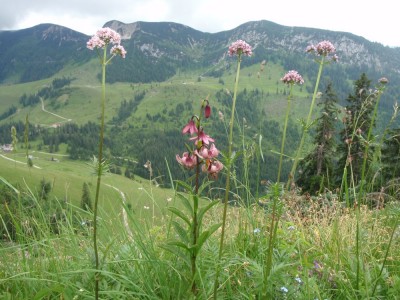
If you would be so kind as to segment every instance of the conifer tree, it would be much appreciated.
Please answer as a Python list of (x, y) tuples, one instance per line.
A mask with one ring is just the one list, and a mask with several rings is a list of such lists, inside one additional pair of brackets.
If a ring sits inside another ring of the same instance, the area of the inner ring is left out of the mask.
[(382, 175), (384, 182), (394, 179), (400, 179), (400, 128), (390, 130), (389, 136), (384, 142), (382, 150), (382, 155), (381, 159), (382, 163)]
[(92, 210), (92, 202), (89, 187), (87, 183), (85, 182), (84, 181), (83, 185), (81, 203), (81, 208), (84, 210), (88, 211)]
[(322, 97), (321, 102), (317, 105), (322, 106), (322, 111), (321, 115), (317, 120), (316, 135), (314, 139), (315, 148), (299, 163), (299, 175), (297, 183), (302, 189), (303, 192), (308, 192), (312, 194), (324, 188), (332, 189), (333, 161), (334, 153), (336, 145), (335, 138), (335, 124), (337, 121), (338, 110), (337, 105), (338, 98), (333, 88), (331, 83), (329, 83)]
[[(339, 158), (336, 170), (336, 181), (338, 185), (342, 184), (343, 179), (350, 183), (350, 179), (354, 180), (354, 185), (357, 185), (361, 177), (362, 166), (364, 157), (365, 143), (364, 137), (365, 137), (371, 125), (371, 120), (376, 98), (374, 93), (370, 89), (371, 82), (364, 72), (359, 79), (355, 81), (353, 93), (348, 96), (347, 101), (349, 103), (345, 108), (345, 115), (343, 118), (344, 127), (340, 134), (340, 140), (337, 151), (337, 155)], [(347, 178), (342, 177), (346, 168)], [(372, 152), (372, 146), (368, 149)]]

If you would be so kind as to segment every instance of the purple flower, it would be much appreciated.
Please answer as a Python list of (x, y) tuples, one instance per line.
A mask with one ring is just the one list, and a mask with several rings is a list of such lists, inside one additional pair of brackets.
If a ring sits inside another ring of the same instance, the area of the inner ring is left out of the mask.
[(298, 72), (294, 70), (290, 70), (285, 74), (283, 78), (281, 78), (281, 81), (286, 84), (303, 84), (304, 82), (304, 81), (302, 77)]
[(193, 119), (191, 119), (188, 123), (182, 130), (182, 134), (190, 133), (188, 134), (192, 135), (193, 135), (193, 134), (198, 132), (197, 126), (196, 125)]
[(214, 142), (214, 139), (209, 136), (206, 134), (205, 134), (203, 130), (200, 130), (200, 132), (198, 132), (198, 135), (191, 138), (189, 139), (195, 141), (195, 144), (199, 144), (197, 143), (202, 142), (202, 144), (208, 145), (210, 142)]
[(112, 55), (119, 55), (123, 58), (125, 58), (127, 52), (126, 51), (123, 46), (120, 45), (121, 40), (121, 36), (115, 31), (107, 27), (106, 28), (102, 28), (97, 31), (95, 35), (91, 37), (87, 43), (87, 48), (91, 50), (95, 49), (96, 48), (100, 48), (104, 49), (106, 47), (110, 44), (111, 44), (115, 45), (111, 48), (110, 53)]
[(119, 55), (123, 58), (125, 58), (127, 52), (126, 51), (122, 45), (115, 45), (110, 49), (110, 53), (113, 55)]
[(228, 52), (230, 56), (238, 55), (239, 56), (243, 54), (247, 56), (251, 56), (252, 54), (252, 50), (251, 46), (244, 41), (242, 40), (238, 40), (235, 42), (233, 42), (229, 48)]
[(87, 48), (91, 50), (95, 49), (96, 48), (104, 48), (106, 45), (106, 43), (97, 36), (93, 36), (87, 43)]
[(193, 154), (189, 154), (188, 152), (184, 152), (181, 158), (177, 153), (176, 158), (177, 162), (186, 168), (191, 169), (195, 167), (197, 163), (197, 156)]
[(87, 42), (87, 48), (91, 50), (95, 48), (103, 48), (107, 45), (110, 44), (119, 45), (121, 41), (121, 36), (115, 31), (110, 28), (106, 27), (98, 30), (94, 36)]
[(311, 45), (306, 48), (306, 52), (310, 53), (314, 53), (318, 56), (327, 56), (332, 55), (332, 60), (334, 61), (338, 61), (338, 56), (335, 54), (336, 50), (332, 43), (329, 41), (325, 40), (323, 41), (322, 41), (316, 45)]

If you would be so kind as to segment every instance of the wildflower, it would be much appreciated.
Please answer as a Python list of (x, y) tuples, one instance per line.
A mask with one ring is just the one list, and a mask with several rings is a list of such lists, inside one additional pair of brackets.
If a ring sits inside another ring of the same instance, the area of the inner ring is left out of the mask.
[(149, 210), (151, 208), (148, 206), (144, 206), (144, 209)]
[(288, 291), (288, 289), (287, 288), (283, 286), (283, 287), (280, 288), (280, 291), (284, 293), (287, 293)]
[(217, 174), (223, 169), (223, 165), (220, 161), (216, 160), (207, 160), (205, 164), (202, 165), (202, 171), (205, 172), (206, 172), (213, 177), (217, 177)]
[(198, 135), (191, 138), (189, 139), (191, 140), (195, 140), (195, 143), (198, 144), (200, 142), (207, 145), (211, 142), (214, 142), (214, 139), (207, 135), (207, 133), (206, 135), (202, 129), (201, 129), (199, 133), (198, 131)]
[(233, 42), (229, 48), (228, 52), (230, 56), (238, 55), (239, 57), (242, 53), (243, 54), (247, 56), (251, 56), (252, 54), (252, 50), (251, 46), (244, 41), (242, 40), (238, 40), (235, 42)]
[(260, 228), (255, 228), (253, 231), (254, 234), (257, 234), (261, 232)]
[(286, 73), (282, 79), (281, 77), (281, 81), (286, 84), (303, 84), (304, 82), (303, 78), (302, 77), (297, 71), (293, 70), (291, 70)]
[(302, 281), (300, 277), (298, 275), (297, 277), (296, 275), (295, 280), (298, 284), (302, 284)]
[(87, 43), (87, 48), (91, 50), (96, 49), (94, 48), (99, 48), (103, 49), (105, 47), (110, 44), (111, 44), (115, 45), (111, 48), (111, 54), (114, 55), (119, 55), (124, 58), (125, 58), (126, 53), (127, 53), (123, 46), (120, 45), (121, 41), (121, 36), (115, 31), (110, 28), (106, 27), (107, 28), (102, 28), (97, 31), (95, 35), (91, 37)]
[(346, 139), (345, 138), (345, 143), (349, 145), (350, 144), (352, 143), (352, 139), (350, 138)]
[(318, 56), (327, 56), (332, 55), (332, 60), (334, 61), (338, 61), (338, 56), (335, 54), (336, 50), (332, 43), (329, 41), (325, 40), (323, 41), (322, 41), (316, 45), (311, 45), (306, 48), (306, 52), (310, 53), (314, 53)]
[(204, 113), (205, 118), (209, 118), (211, 114), (211, 109), (209, 105), (208, 104), (205, 106)]
[(123, 58), (125, 58), (127, 52), (126, 51), (123, 46), (119, 45), (114, 45), (110, 50), (110, 54), (115, 55), (119, 55)]
[(218, 112), (219, 118), (222, 122), (224, 119), (224, 114), (220, 111)]
[(193, 119), (191, 119), (188, 123), (182, 130), (182, 134), (190, 133), (188, 134), (192, 135), (193, 135), (193, 134), (198, 132), (197, 126), (196, 125)]
[(196, 166), (197, 162), (197, 156), (193, 154), (189, 154), (189, 152), (184, 152), (181, 158), (177, 153), (176, 158), (177, 162), (186, 168), (191, 169)]
[(291, 225), (293, 226), (289, 226), (287, 229), (291, 231), (296, 229), (295, 226)]
[(217, 157), (219, 154), (219, 150), (214, 146), (216, 145), (212, 144), (211, 145), (209, 149), (208, 148), (204, 146), (198, 151), (196, 149), (196, 153), (200, 158), (204, 159), (208, 159)]
[(314, 264), (314, 268), (318, 270), (318, 269), (322, 269), (322, 266), (320, 262), (316, 260), (314, 260), (313, 263)]
[(380, 83), (384, 85), (388, 83), (390, 81), (385, 77), (383, 77), (378, 80), (379, 82)]

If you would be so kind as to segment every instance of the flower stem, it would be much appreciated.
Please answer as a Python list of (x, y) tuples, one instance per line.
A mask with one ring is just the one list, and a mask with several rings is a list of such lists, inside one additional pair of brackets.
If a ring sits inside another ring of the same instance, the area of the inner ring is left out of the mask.
[(304, 142), (308, 132), (309, 127), (311, 124), (311, 119), (316, 98), (321, 75), (323, 69), (325, 56), (322, 56), (321, 61), (319, 61), (319, 68), (316, 82), (312, 99), (310, 108), (306, 122), (303, 128), (302, 137), (298, 148), (296, 153), (294, 162), (291, 170), (289, 176), (289, 180), (288, 180), (286, 188), (288, 189), (289, 188), (291, 183), (294, 182), (294, 178), (302, 150)]
[[(194, 296), (198, 295), (197, 294), (196, 275), (196, 267), (197, 251), (195, 247), (197, 243), (198, 237), (198, 195), (199, 185), (200, 167), (200, 163), (198, 160), (196, 165), (195, 184), (195, 189), (193, 197), (193, 211), (192, 222), (193, 220), (192, 227), (192, 243), (193, 249), (192, 247), (191, 261), (192, 281), (192, 285), (191, 289)], [(200, 119), (201, 114), (200, 114), (197, 128), (200, 133)]]
[[(192, 281), (192, 285), (191, 289), (194, 296), (198, 295), (197, 294), (196, 275), (196, 265), (197, 253), (196, 246), (198, 239), (198, 201), (199, 201), (197, 193), (193, 196), (194, 203), (193, 204), (193, 209), (192, 240), (192, 248), (193, 246), (191, 257), (191, 261)], [(199, 165), (198, 164), (197, 169), (199, 169)]]
[(280, 217), (280, 213), (278, 211), (278, 204), (280, 192), (279, 181), (272, 186), (273, 207), (272, 208), (271, 224), (269, 234), (269, 238), (267, 252), (267, 257), (265, 265), (264, 274), (264, 282), (265, 296), (267, 300), (269, 298), (268, 287), (270, 272), (271, 274), (272, 264), (273, 250), (275, 245), (278, 225)]
[(292, 94), (293, 84), (290, 84), (290, 92), (287, 100), (288, 100), (286, 112), (284, 128), (283, 134), (281, 147), (279, 165), (278, 170), (277, 181), (275, 182), (279, 183), (280, 179), (282, 163), (284, 151), (284, 148), (286, 136), (287, 127), (289, 115), (291, 103)]
[[(225, 233), (226, 219), (230, 188), (231, 164), (232, 160), (231, 155), (232, 157), (233, 135), (233, 126), (234, 122), (237, 93), (238, 84), (240, 72), (241, 54), (238, 54), (237, 67), (234, 89), (232, 108), (231, 112), (231, 116), (229, 124), (228, 153), (226, 163), (227, 172), (226, 177), (226, 182), (224, 203), (222, 225), (218, 259), (221, 260), (223, 252), (224, 239)], [(216, 275), (214, 285), (214, 299), (217, 299), (218, 281), (220, 267), (217, 267)]]
[(104, 129), (105, 100), (105, 87), (106, 65), (106, 53), (107, 48), (105, 46), (104, 50), (102, 64), (102, 88), (101, 111), (101, 123), (99, 141), (99, 145), (97, 173), (97, 179), (96, 192), (94, 204), (93, 221), (93, 242), (95, 258), (95, 300), (99, 299), (99, 258), (97, 240), (97, 224), (98, 204), (100, 188), (102, 173), (103, 149)]
[[(359, 199), (359, 203), (363, 203), (363, 197), (365, 193), (364, 189), (365, 175), (366, 168), (368, 156), (369, 147), (371, 142), (371, 138), (372, 130), (374, 126), (380, 100), (383, 90), (379, 90), (379, 92), (375, 105), (370, 125), (367, 136), (367, 142), (364, 151), (362, 168), (361, 175), (360, 188)], [(378, 147), (380, 148), (380, 144)]]

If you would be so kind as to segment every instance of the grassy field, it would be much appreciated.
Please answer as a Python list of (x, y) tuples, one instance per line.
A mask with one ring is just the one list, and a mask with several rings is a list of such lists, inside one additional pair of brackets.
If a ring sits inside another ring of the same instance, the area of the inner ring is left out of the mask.
[[(31, 188), (35, 194), (40, 188), (40, 182), (42, 179), (51, 182), (52, 187), (51, 196), (61, 201), (66, 201), (79, 208), (82, 195), (83, 182), (87, 182), (91, 188), (92, 199), (95, 194), (96, 177), (93, 174), (93, 167), (87, 162), (83, 162), (70, 160), (67, 156), (35, 151), (31, 151), (34, 167), (30, 168), (26, 165), (25, 153), (20, 152), (15, 154), (1, 154), (0, 161), (1, 176), (12, 184)], [(102, 182), (100, 207), (103, 211), (114, 212), (115, 216), (120, 214), (122, 207), (122, 199), (120, 194), (117, 189), (125, 194), (126, 202), (134, 211), (140, 213), (145, 218), (153, 213), (152, 209), (145, 209), (146, 206), (152, 208), (156, 206), (160, 208), (157, 212), (160, 212), (173, 198), (173, 191), (168, 189), (164, 189), (146, 179), (138, 177), (134, 180), (129, 179), (123, 176), (114, 174), (109, 174), (103, 178)], [(157, 214), (157, 218), (161, 216)]]
[[(68, 88), (63, 89), (63, 94), (56, 99), (49, 99), (44, 101), (44, 108), (51, 113), (43, 111), (40, 103), (32, 107), (20, 107), (15, 115), (0, 121), (0, 123), (6, 123), (10, 121), (24, 121), (27, 114), (31, 123), (46, 126), (50, 126), (55, 123), (71, 122), (82, 124), (88, 121), (97, 122), (100, 114), (99, 108), (101, 88), (96, 76), (99, 71), (97, 60), (93, 60), (78, 68), (72, 66), (63, 70), (51, 78), (35, 82), (13, 85), (0, 85), (0, 113), (5, 112), (12, 105), (19, 106), (19, 98), (24, 94), (34, 94), (45, 86), (49, 86), (54, 78), (68, 77), (74, 79)], [(155, 115), (166, 109), (174, 109), (180, 103), (190, 102), (195, 103), (209, 96), (211, 101), (214, 94), (219, 90), (231, 89), (235, 74), (227, 73), (220, 78), (204, 77), (199, 81), (199, 73), (179, 73), (166, 82), (141, 84), (118, 83), (107, 85), (106, 104), (107, 109), (106, 122), (111, 120), (116, 114), (121, 102), (132, 99), (136, 93), (145, 90), (146, 95), (131, 119), (132, 123), (146, 123), (145, 114)], [(254, 65), (243, 69), (239, 90), (247, 89), (249, 91), (256, 89), (269, 94), (267, 103), (260, 103), (260, 109), (264, 110), (268, 118), (280, 120), (286, 106), (286, 96), (281, 94), (285, 87), (280, 83), (280, 79), (285, 73), (281, 66), (268, 63), (260, 73), (260, 66)], [(306, 113), (307, 106), (303, 102), (311, 100), (310, 96), (306, 93), (304, 88), (295, 87), (294, 93), (297, 97), (292, 109), (294, 118), (303, 117)], [(224, 84), (218, 83), (221, 78)], [(276, 94), (278, 88), (280, 94)], [(55, 114), (62, 117), (53, 116)]]

